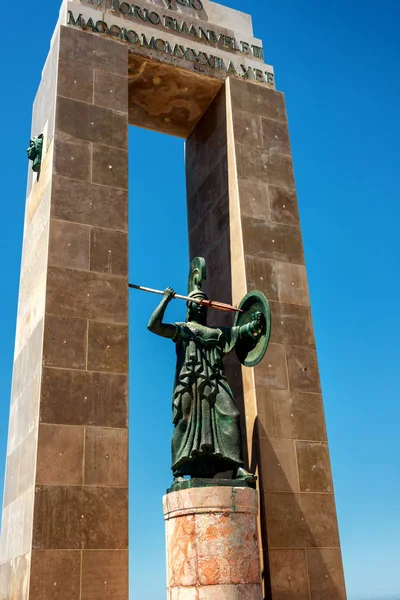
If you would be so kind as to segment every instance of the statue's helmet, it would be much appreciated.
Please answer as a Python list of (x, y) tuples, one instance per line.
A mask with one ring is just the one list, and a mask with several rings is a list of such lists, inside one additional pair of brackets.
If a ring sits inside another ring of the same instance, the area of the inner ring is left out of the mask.
[[(204, 291), (201, 289), (203, 282), (206, 278), (206, 266), (205, 259), (201, 257), (197, 257), (192, 260), (190, 267), (188, 282), (188, 297), (198, 300), (201, 299), (206, 300), (208, 298)], [(191, 302), (189, 300), (187, 303), (189, 310)]]
[(188, 280), (188, 296), (194, 297), (194, 294), (201, 294), (197, 297), (207, 298), (205, 294), (201, 289), (202, 285), (206, 278), (206, 263), (204, 258), (200, 257), (195, 257), (191, 262)]
[[(207, 300), (208, 298), (208, 296), (202, 290), (198, 289), (188, 293), (188, 297), (190, 298), (197, 299), (202, 299)], [(189, 305), (190, 304), (190, 300), (186, 303)]]

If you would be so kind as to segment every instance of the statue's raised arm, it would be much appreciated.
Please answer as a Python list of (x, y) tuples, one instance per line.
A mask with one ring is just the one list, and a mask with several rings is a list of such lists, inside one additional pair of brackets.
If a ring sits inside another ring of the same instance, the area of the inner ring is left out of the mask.
[(174, 290), (168, 286), (164, 292), (162, 300), (151, 316), (148, 325), (148, 330), (154, 333), (163, 337), (172, 339), (176, 333), (176, 326), (171, 324), (163, 323), (164, 314), (168, 305), (174, 296)]
[[(224, 355), (234, 349), (243, 364), (255, 364), (261, 360), (268, 344), (270, 327), (268, 302), (260, 292), (249, 293), (243, 300), (234, 327), (207, 327), (207, 306), (200, 303), (208, 298), (201, 288), (206, 276), (206, 266), (203, 258), (197, 258), (192, 261), (189, 275), (187, 311), (186, 321), (173, 324), (162, 323), (167, 305), (175, 294), (171, 288), (165, 290), (163, 299), (151, 317), (148, 327), (151, 332), (175, 341), (177, 358), (175, 381), (172, 401), (174, 430), (172, 442), (172, 469), (174, 477), (173, 489), (196, 485), (213, 485), (212, 480), (218, 473), (232, 471), (231, 485), (255, 487), (256, 477), (245, 468), (243, 457), (243, 447), (240, 424), (240, 415), (237, 409), (232, 391), (225, 377), (223, 361)], [(191, 476), (192, 482), (185, 481), (184, 476)]]

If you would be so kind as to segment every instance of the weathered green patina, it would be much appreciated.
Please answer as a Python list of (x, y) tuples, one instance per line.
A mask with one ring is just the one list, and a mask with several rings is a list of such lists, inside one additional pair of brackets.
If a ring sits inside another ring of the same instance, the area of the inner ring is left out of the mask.
[[(224, 373), (223, 357), (239, 345), (242, 350), (247, 346), (250, 352), (269, 332), (269, 308), (265, 298), (266, 311), (256, 311), (246, 323), (232, 327), (207, 327), (207, 307), (189, 301), (186, 322), (171, 324), (163, 322), (165, 311), (174, 294), (172, 288), (166, 288), (163, 299), (150, 318), (148, 329), (155, 334), (172, 339), (176, 345), (177, 360), (173, 400), (173, 418), (174, 430), (172, 442), (172, 468), (175, 487), (184, 485), (184, 476), (203, 479), (209, 479), (222, 472), (233, 471), (233, 478), (254, 487), (257, 478), (244, 468), (240, 416), (235, 403), (233, 394)], [(195, 258), (192, 262), (189, 277), (188, 296), (192, 298), (208, 298), (200, 288), (207, 275), (204, 258)], [(263, 345), (265, 351), (269, 339)]]
[(42, 158), (43, 144), (43, 134), (40, 134), (39, 136), (31, 138), (29, 146), (27, 152), (29, 160), (33, 161), (32, 170), (37, 173), (40, 171)]

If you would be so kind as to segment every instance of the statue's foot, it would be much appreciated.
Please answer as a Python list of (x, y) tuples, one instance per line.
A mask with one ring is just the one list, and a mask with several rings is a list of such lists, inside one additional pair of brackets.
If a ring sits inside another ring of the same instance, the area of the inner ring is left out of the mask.
[(245, 481), (249, 485), (255, 485), (257, 480), (257, 476), (256, 476), (245, 469), (241, 467), (237, 470), (235, 479), (241, 479)]

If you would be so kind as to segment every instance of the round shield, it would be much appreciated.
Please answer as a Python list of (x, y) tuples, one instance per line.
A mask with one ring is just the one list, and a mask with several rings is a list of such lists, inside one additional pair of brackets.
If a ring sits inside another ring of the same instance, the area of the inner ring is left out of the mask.
[(249, 336), (238, 340), (235, 347), (236, 353), (239, 360), (245, 367), (254, 367), (261, 361), (265, 354), (269, 343), (271, 331), (271, 316), (269, 304), (267, 299), (263, 293), (259, 291), (252, 291), (245, 296), (238, 307), (244, 312), (236, 313), (234, 325), (239, 327), (245, 325), (254, 320), (254, 313), (261, 312), (265, 319), (262, 336), (253, 339)]

